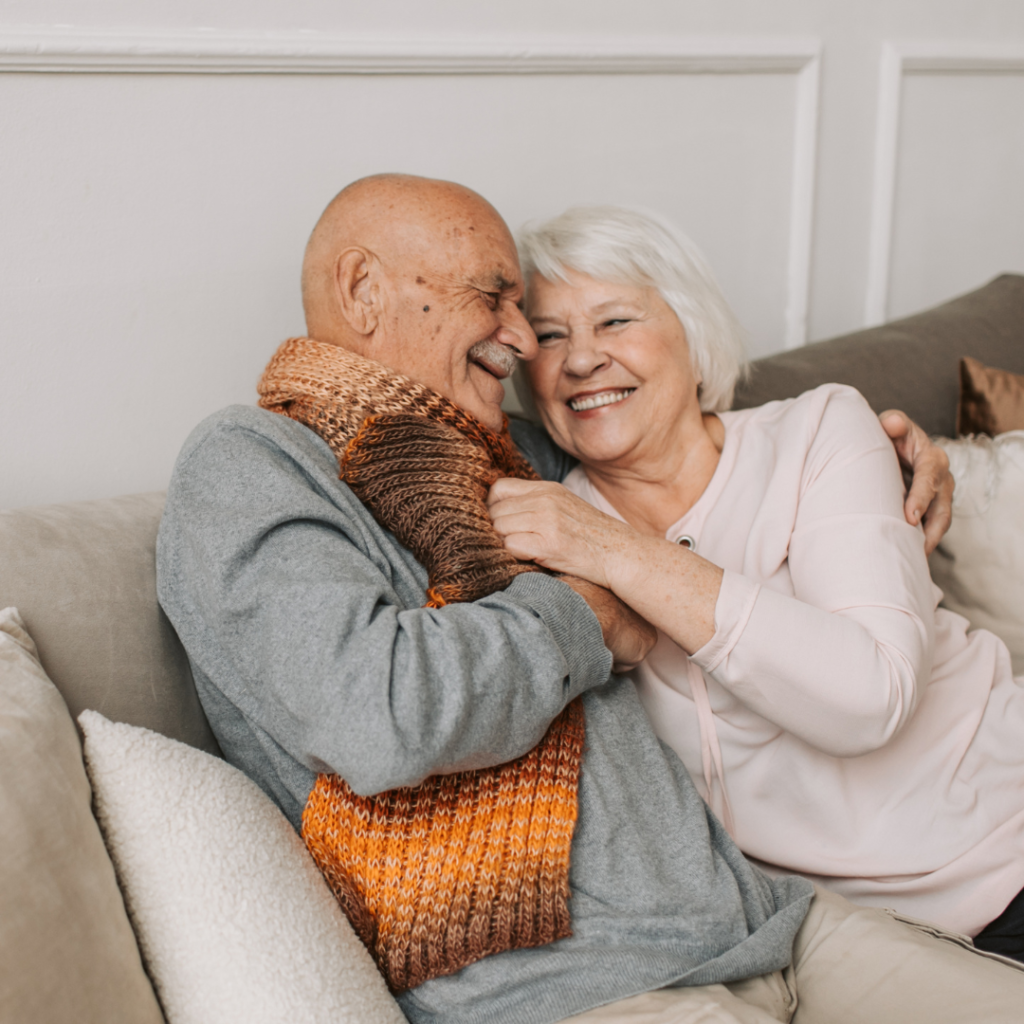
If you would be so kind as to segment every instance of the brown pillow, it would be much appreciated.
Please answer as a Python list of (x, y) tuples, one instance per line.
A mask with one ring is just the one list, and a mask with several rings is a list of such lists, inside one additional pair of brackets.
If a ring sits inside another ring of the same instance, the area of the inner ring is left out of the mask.
[(1024, 429), (1024, 376), (987, 366), (969, 356), (960, 360), (960, 376), (961, 386), (957, 418), (959, 435), (986, 434), (993, 436), (1013, 430)]

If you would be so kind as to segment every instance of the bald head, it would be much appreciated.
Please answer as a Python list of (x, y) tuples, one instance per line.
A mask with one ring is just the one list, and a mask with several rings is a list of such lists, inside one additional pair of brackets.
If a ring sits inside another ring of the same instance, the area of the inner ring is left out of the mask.
[(302, 271), (302, 295), (309, 337), (340, 346), (381, 362), (441, 392), (492, 427), (501, 425), (502, 378), (510, 374), (517, 356), (532, 357), (537, 342), (517, 307), (522, 295), (522, 280), (513, 238), (498, 212), (478, 194), (456, 183), (388, 173), (358, 180), (339, 193), (326, 208), (308, 241)]
[(425, 259), (436, 265), (443, 262), (448, 249), (459, 250), (462, 238), (483, 229), (512, 240), (509, 231), (497, 211), (478, 193), (453, 182), (398, 174), (381, 174), (360, 179), (344, 188), (325, 209), (313, 231), (306, 248), (302, 271), (302, 298), (309, 336), (354, 348), (362, 347), (357, 339), (349, 337), (337, 306), (336, 283), (338, 257), (347, 250), (360, 247), (379, 262), (382, 270), (392, 278)]

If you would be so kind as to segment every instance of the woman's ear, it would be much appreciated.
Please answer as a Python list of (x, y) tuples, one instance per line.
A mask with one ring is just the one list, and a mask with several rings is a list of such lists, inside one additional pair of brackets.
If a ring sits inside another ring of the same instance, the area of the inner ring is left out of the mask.
[(334, 270), (334, 288), (336, 301), (342, 317), (353, 331), (362, 335), (370, 335), (376, 330), (380, 317), (381, 292), (379, 279), (380, 267), (374, 255), (361, 247), (351, 247), (341, 251), (336, 260)]

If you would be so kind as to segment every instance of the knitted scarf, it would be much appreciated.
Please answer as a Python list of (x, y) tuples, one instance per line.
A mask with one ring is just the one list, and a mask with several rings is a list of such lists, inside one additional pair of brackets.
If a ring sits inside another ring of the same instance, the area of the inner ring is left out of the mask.
[[(497, 767), (430, 777), (420, 785), (360, 798), (338, 775), (320, 774), (303, 812), (302, 836), (317, 865), (393, 991), (398, 993), (502, 951), (547, 944), (570, 935), (568, 872), (585, 726), (579, 700), (565, 708), (536, 748), (519, 759)], [(377, 363), (334, 346), (302, 338), (286, 341), (272, 358), (259, 382), (260, 406), (291, 417), (321, 435), (338, 457), (341, 477), (367, 509), (428, 569), (428, 608), (477, 599), (507, 586), (515, 575), (538, 569), (509, 555), (492, 526), (486, 507), (487, 488), (501, 475), (537, 479), (504, 430), (496, 434), (441, 395)]]

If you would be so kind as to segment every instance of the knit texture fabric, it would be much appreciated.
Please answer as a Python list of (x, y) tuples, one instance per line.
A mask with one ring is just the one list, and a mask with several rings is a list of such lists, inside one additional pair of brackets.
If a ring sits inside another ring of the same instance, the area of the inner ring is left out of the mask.
[[(321, 774), (307, 800), (301, 831), (307, 847), (394, 992), (401, 992), (501, 951), (547, 944), (571, 934), (568, 875), (584, 734), (583, 706), (574, 700), (552, 724), (539, 746), (519, 759), (497, 767), (430, 777), (422, 785), (360, 798), (338, 775)], [(517, 574), (538, 569), (509, 555), (491, 524), (486, 505), (487, 488), (501, 475), (537, 479), (504, 430), (497, 434), (429, 388), (344, 349), (306, 339), (290, 339), (273, 356), (258, 386), (261, 407), (289, 416), (316, 431), (338, 456), (340, 476), (384, 527), (428, 569), (428, 608), (475, 599), (505, 588)]]

